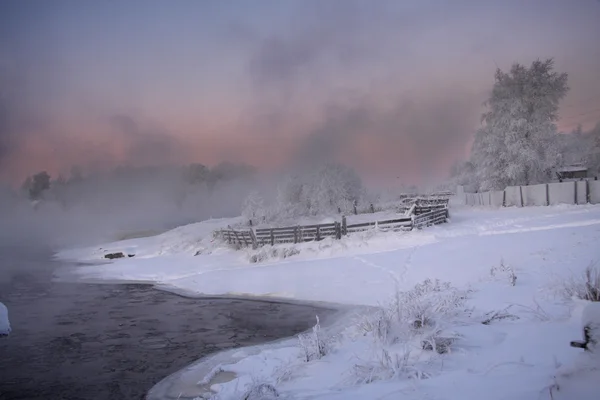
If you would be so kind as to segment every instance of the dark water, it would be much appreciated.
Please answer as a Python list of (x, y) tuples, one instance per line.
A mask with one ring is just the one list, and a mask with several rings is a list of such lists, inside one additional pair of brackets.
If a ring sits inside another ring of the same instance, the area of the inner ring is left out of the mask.
[(315, 307), (262, 301), (217, 299), (192, 299), (156, 290), (147, 285), (111, 285), (51, 282), (52, 272), (56, 267), (48, 252), (13, 248), (0, 248), (0, 300), (8, 306), (13, 331), (9, 337), (0, 338), (0, 399), (50, 400), (55, 399), (144, 399), (147, 391), (161, 379), (200, 358), (218, 350), (257, 344), (293, 335), (309, 328), (314, 324), (316, 314), (325, 318), (335, 311)]

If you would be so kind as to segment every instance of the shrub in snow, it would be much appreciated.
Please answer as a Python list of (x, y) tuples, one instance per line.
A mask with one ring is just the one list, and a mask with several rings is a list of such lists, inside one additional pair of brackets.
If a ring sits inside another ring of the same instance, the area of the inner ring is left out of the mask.
[(435, 355), (448, 353), (458, 336), (450, 330), (465, 313), (465, 304), (468, 292), (452, 287), (450, 283), (427, 279), (405, 292), (397, 290), (393, 299), (388, 306), (371, 314), (359, 322), (358, 327), (363, 331), (363, 335), (371, 335), (375, 349), (374, 357), (356, 364), (353, 369), (353, 375), (358, 383), (364, 383), (401, 377), (424, 379), (430, 375), (422, 369), (422, 363), (430, 361)]
[(512, 267), (505, 264), (502, 258), (499, 266), (493, 266), (490, 271), (490, 275), (495, 278), (501, 276), (506, 277), (506, 278), (511, 286), (516, 286), (517, 277)]
[(511, 305), (500, 311), (492, 311), (485, 314), (485, 318), (481, 323), (485, 325), (489, 325), (494, 321), (498, 321), (507, 319), (510, 320), (515, 320), (520, 318), (513, 314), (508, 313), (508, 310), (514, 305)]
[(250, 263), (257, 263), (265, 261), (272, 259), (284, 259), (296, 255), (300, 253), (299, 249), (295, 247), (266, 246), (261, 248), (253, 250), (249, 250), (248, 255), (248, 259)]
[(397, 290), (393, 299), (387, 308), (383, 308), (367, 317), (359, 324), (365, 332), (372, 334), (375, 339), (386, 344), (393, 344), (417, 334), (425, 336), (438, 334), (461, 314), (464, 313), (464, 306), (468, 293), (453, 287), (447, 282), (434, 281), (427, 279), (405, 292)]
[(246, 392), (242, 397), (242, 400), (267, 400), (276, 399), (280, 397), (278, 392), (274, 386), (270, 384), (266, 383), (260, 383), (255, 385), (254, 385), (249, 389)]
[(381, 349), (377, 354), (374, 360), (368, 362), (355, 365), (353, 369), (356, 384), (366, 384), (378, 381), (406, 378), (407, 379), (425, 379), (431, 376), (415, 366), (416, 362), (411, 356), (411, 352), (405, 348), (401, 351), (392, 352), (387, 349)]
[[(254, 378), (252, 382), (246, 390), (242, 392), (237, 391), (233, 394), (228, 396), (224, 396), (220, 394), (216, 394), (208, 398), (210, 400), (265, 400), (282, 399), (276, 388), (272, 384), (260, 381)], [(203, 400), (203, 398), (196, 398), (193, 400)]]
[(319, 317), (317, 315), (316, 318), (317, 322), (310, 332), (300, 334), (298, 337), (300, 345), (304, 353), (304, 358), (306, 362), (308, 362), (319, 359), (328, 354), (331, 348), (331, 344), (329, 340), (325, 340), (321, 332)]
[(600, 271), (592, 265), (589, 265), (581, 276), (571, 278), (565, 281), (562, 285), (561, 291), (565, 297), (570, 298), (575, 297), (584, 300), (596, 302), (600, 302)]
[(421, 341), (421, 346), (423, 350), (435, 351), (438, 354), (444, 354), (449, 352), (452, 345), (456, 339), (455, 337), (443, 336), (441, 331), (437, 331), (429, 335), (425, 339)]

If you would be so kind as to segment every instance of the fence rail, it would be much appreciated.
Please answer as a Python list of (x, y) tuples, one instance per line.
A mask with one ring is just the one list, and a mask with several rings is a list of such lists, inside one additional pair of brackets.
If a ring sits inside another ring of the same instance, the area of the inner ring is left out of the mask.
[(360, 223), (355, 224), (347, 225), (346, 230), (347, 233), (352, 233), (359, 232), (371, 229), (377, 229), (385, 231), (389, 231), (412, 230), (412, 217), (405, 217), (403, 218), (389, 220)]
[(217, 231), (227, 243), (242, 247), (257, 247), (267, 245), (272, 245), (284, 243), (300, 243), (312, 241), (319, 241), (329, 237), (339, 239), (343, 236), (354, 233), (375, 229), (382, 231), (409, 231), (447, 222), (449, 217), (448, 208), (448, 198), (431, 200), (427, 199), (417, 199), (408, 210), (408, 214), (400, 218), (351, 224), (347, 224), (346, 217), (343, 217), (341, 222), (285, 227), (238, 230), (230, 228)]
[(419, 229), (430, 226), (446, 222), (448, 215), (448, 210), (445, 208), (439, 208), (433, 209), (423, 214), (417, 215), (413, 218), (413, 227)]

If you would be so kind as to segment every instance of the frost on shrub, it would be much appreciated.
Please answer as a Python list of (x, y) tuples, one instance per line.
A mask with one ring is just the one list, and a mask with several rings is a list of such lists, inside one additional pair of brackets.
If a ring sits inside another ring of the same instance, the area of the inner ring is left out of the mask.
[(520, 318), (513, 314), (508, 313), (508, 310), (514, 306), (510, 305), (502, 310), (492, 311), (485, 314), (484, 318), (481, 323), (485, 325), (490, 325), (493, 321), (510, 320), (516, 320)]
[(310, 332), (304, 333), (298, 335), (299, 342), (304, 354), (305, 361), (308, 362), (319, 359), (328, 354), (330, 350), (331, 344), (322, 336), (319, 318), (317, 315), (316, 317), (317, 322)]
[(392, 301), (387, 308), (383, 308), (360, 323), (366, 333), (372, 333), (376, 339), (388, 344), (392, 344), (418, 333), (425, 334), (442, 329), (457, 317), (464, 312), (464, 307), (467, 297), (467, 292), (453, 287), (447, 282), (434, 281), (427, 279), (405, 292), (397, 290)]
[(499, 277), (505, 277), (508, 281), (511, 286), (516, 286), (517, 277), (512, 267), (508, 265), (507, 266), (502, 258), (499, 266), (493, 266), (490, 271), (490, 275), (494, 278)]
[[(252, 383), (243, 392), (236, 390), (236, 393), (224, 396), (218, 393), (207, 398), (210, 400), (269, 400), (280, 399), (282, 398), (280, 394), (277, 390), (274, 385), (252, 377)], [(203, 400), (205, 397), (198, 397), (193, 400)]]
[(562, 285), (561, 291), (564, 296), (568, 298), (573, 298), (573, 297), (584, 300), (598, 302), (600, 301), (600, 271), (593, 265), (588, 266), (582, 275), (566, 280)]
[(387, 349), (381, 349), (376, 355), (374, 359), (368, 362), (354, 365), (353, 370), (356, 384), (366, 384), (378, 381), (397, 379), (427, 379), (431, 375), (416, 367), (416, 363), (410, 351), (406, 349), (396, 352), (392, 352)]
[(299, 249), (295, 247), (266, 246), (255, 250), (250, 250), (248, 255), (248, 259), (250, 263), (258, 263), (269, 260), (274, 259), (284, 259), (296, 255), (300, 253)]
[(430, 360), (433, 355), (449, 353), (458, 336), (451, 330), (465, 314), (465, 308), (468, 292), (452, 287), (450, 283), (427, 279), (407, 291), (396, 291), (394, 297), (388, 306), (380, 309), (361, 320), (358, 325), (363, 335), (372, 337), (375, 350), (373, 358), (356, 364), (352, 370), (357, 382), (367, 383), (376, 380), (384, 380), (400, 377), (425, 379), (430, 375), (416, 365)]
[(260, 383), (255, 385), (254, 385), (242, 396), (242, 400), (267, 400), (276, 399), (280, 397), (278, 392), (274, 386), (270, 384), (266, 383)]

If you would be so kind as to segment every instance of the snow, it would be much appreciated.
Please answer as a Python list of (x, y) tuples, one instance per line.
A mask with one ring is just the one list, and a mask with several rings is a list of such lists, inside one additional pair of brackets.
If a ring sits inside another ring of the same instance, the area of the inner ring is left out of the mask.
[[(334, 399), (398, 398), (459, 399), (467, 398), (512, 399), (550, 398), (557, 399), (596, 399), (594, 383), (600, 378), (600, 364), (583, 351), (569, 346), (570, 341), (582, 339), (582, 301), (577, 302), (560, 295), (562, 285), (574, 276), (580, 276), (589, 264), (600, 259), (600, 206), (563, 206), (490, 209), (466, 208), (451, 209), (451, 223), (412, 232), (389, 233), (367, 232), (333, 240), (297, 245), (298, 254), (284, 259), (271, 258), (257, 264), (248, 261), (252, 250), (235, 251), (223, 248), (211, 239), (210, 230), (236, 222), (221, 220), (189, 225), (153, 238), (138, 239), (92, 248), (61, 252), (59, 257), (89, 261), (100, 260), (104, 251), (130, 247), (136, 251), (134, 258), (120, 259), (108, 264), (82, 267), (75, 272), (83, 279), (153, 282), (163, 288), (194, 295), (248, 295), (350, 305), (351, 313), (322, 327), (322, 332), (331, 343), (331, 351), (319, 360), (304, 362), (301, 347), (295, 338), (257, 347), (227, 351), (200, 361), (166, 380), (154, 392), (187, 393), (190, 397), (210, 388), (223, 399), (239, 397), (239, 391), (261, 382), (273, 384), (280, 393), (293, 398)], [(394, 344), (382, 344), (373, 333), (364, 331), (364, 321), (377, 315), (375, 307), (388, 307), (397, 292), (405, 293), (426, 279), (438, 279), (467, 294), (452, 314), (434, 307), (433, 317), (441, 321), (442, 333), (457, 338), (448, 354), (439, 355), (421, 348), (418, 334)], [(375, 368), (382, 377), (392, 370), (381, 369), (387, 353), (401, 361), (389, 379), (376, 380), (368, 384), (356, 384), (358, 378), (364, 380), (356, 368)], [(231, 373), (231, 382), (197, 384), (218, 366), (219, 370)], [(513, 286), (510, 276), (512, 272), (517, 278)]]
[(82, 262), (95, 262), (103, 260), (104, 254), (119, 252), (135, 255), (136, 259), (150, 259), (161, 256), (184, 254), (194, 254), (198, 251), (202, 251), (211, 246), (213, 231), (225, 228), (229, 225), (235, 225), (241, 223), (241, 218), (231, 218), (227, 219), (213, 219), (193, 224), (185, 225), (152, 237), (130, 239), (86, 248), (64, 249), (55, 255), (60, 259)]
[(591, 303), (585, 307), (582, 317), (582, 323), (583, 327), (588, 326), (592, 327), (600, 332), (600, 303), (596, 302), (597, 303)]
[(1, 302), (0, 303), (0, 335), (8, 335), (11, 331), (10, 323), (9, 321), (8, 314), (8, 310), (6, 306)]

